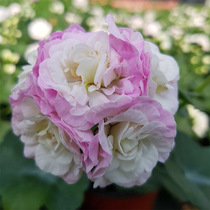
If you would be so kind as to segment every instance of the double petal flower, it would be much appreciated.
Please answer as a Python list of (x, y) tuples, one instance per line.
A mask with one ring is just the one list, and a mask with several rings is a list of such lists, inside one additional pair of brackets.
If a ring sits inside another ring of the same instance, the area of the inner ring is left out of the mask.
[(169, 56), (161, 54), (155, 45), (145, 41), (140, 33), (127, 28), (118, 28), (115, 24), (112, 15), (107, 15), (106, 20), (109, 26), (109, 34), (101, 31), (97, 32), (86, 32), (82, 27), (73, 24), (65, 30), (52, 33), (48, 39), (40, 42), (37, 51), (33, 52), (29, 61), (30, 65), (26, 67), (20, 76), (18, 84), (14, 88), (10, 100), (13, 111), (12, 123), (14, 131), (17, 135), (21, 135), (21, 139), (25, 145), (24, 153), (26, 157), (34, 158), (38, 167), (45, 171), (61, 177), (69, 183), (74, 183), (80, 178), (82, 171), (86, 172), (89, 178), (93, 181), (95, 186), (104, 186), (113, 183), (126, 187), (143, 184), (147, 180), (158, 161), (164, 162), (168, 157), (173, 147), (176, 133), (176, 126), (173, 116), (178, 107), (177, 94), (177, 83), (179, 76), (178, 67), (174, 59)]

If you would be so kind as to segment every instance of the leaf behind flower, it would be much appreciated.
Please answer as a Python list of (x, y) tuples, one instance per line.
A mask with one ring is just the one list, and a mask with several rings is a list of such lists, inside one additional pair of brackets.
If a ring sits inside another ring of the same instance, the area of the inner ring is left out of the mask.
[(10, 130), (4, 140), (0, 146), (0, 195), (2, 198), (2, 208), (6, 210), (15, 210), (19, 209), (24, 210), (37, 210), (44, 206), (48, 209), (76, 209), (82, 204), (84, 192), (88, 186), (88, 179), (84, 176), (75, 184), (70, 185), (66, 183), (60, 178), (44, 172), (37, 168), (33, 160), (27, 159), (23, 156), (23, 145), (20, 141), (18, 136), (17, 138)]

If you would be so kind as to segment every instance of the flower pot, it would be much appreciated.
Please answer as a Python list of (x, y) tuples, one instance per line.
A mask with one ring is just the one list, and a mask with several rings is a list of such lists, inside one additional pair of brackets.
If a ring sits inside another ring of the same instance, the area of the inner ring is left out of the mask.
[(140, 195), (125, 195), (116, 193), (112, 193), (106, 192), (108, 193), (103, 193), (95, 191), (89, 191), (85, 193), (85, 199), (83, 204), (81, 210), (89, 210), (87, 209), (96, 210), (119, 210), (117, 209), (124, 210), (128, 209), (131, 210), (137, 210), (135, 209), (141, 210), (139, 209), (145, 210), (149, 210), (153, 209), (153, 208), (158, 192), (156, 191), (146, 194)]

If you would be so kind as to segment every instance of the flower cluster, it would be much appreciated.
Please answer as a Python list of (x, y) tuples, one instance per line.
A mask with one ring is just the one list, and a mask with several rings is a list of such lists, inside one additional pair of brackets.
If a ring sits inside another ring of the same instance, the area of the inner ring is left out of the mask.
[(151, 43), (145, 41), (139, 32), (135, 32), (128, 28), (118, 28), (115, 24), (112, 15), (107, 15), (106, 20), (109, 32), (86, 32), (81, 26), (73, 24), (65, 30), (52, 33), (48, 39), (40, 42), (37, 50), (31, 53), (28, 60), (30, 65), (24, 67), (24, 71), (19, 76), (19, 82), (13, 89), (10, 98), (13, 113), (12, 118), (12, 126), (16, 135), (21, 135), (21, 140), (24, 144), (24, 153), (26, 157), (35, 159), (37, 166), (45, 171), (61, 177), (68, 183), (75, 183), (84, 171), (88, 178), (94, 182), (94, 186), (104, 186), (113, 183), (126, 187), (143, 184), (147, 180), (158, 161), (163, 162), (167, 159), (173, 147), (176, 133), (176, 125), (173, 116), (178, 107), (177, 94), (177, 83), (179, 76), (179, 71), (176, 61), (171, 57), (160, 53), (158, 47)]

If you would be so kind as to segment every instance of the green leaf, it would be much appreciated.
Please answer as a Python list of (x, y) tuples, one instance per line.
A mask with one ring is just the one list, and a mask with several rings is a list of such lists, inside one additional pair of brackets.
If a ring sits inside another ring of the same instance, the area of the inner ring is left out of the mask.
[(179, 97), (187, 104), (193, 104), (193, 103), (190, 96), (188, 92), (180, 89), (179, 92)]
[(9, 121), (1, 120), (0, 121), (0, 143), (3, 141), (4, 137), (10, 128), (11, 126), (10, 127), (10, 122)]
[(200, 86), (196, 88), (195, 92), (198, 92), (199, 93), (203, 91), (205, 87), (206, 89), (207, 85), (208, 87), (210, 83), (210, 74), (209, 76), (205, 78)]
[(208, 183), (210, 187), (210, 171), (208, 166), (209, 164), (210, 147), (203, 147), (196, 142), (195, 143), (194, 139), (182, 133), (178, 133), (176, 139), (176, 147), (174, 151), (174, 152), (177, 162), (182, 165), (185, 172), (189, 172), (190, 171), (194, 173), (202, 174), (207, 177), (209, 177), (209, 181)]
[(190, 117), (182, 117), (178, 115), (175, 115), (175, 119), (177, 124), (177, 130), (186, 134), (190, 136), (194, 135), (193, 134), (192, 125), (192, 119), (191, 121)]
[(210, 202), (209, 198), (210, 196), (210, 178), (209, 161), (210, 147), (202, 147), (196, 143), (193, 139), (186, 135), (182, 133), (178, 133), (176, 140), (176, 146), (169, 159), (163, 167), (162, 171), (160, 172), (163, 185), (176, 197), (182, 201), (186, 202), (190, 202), (196, 206), (202, 209), (208, 209)]
[(2, 197), (2, 205), (5, 210), (15, 210), (19, 209), (24, 210), (28, 209), (33, 210), (39, 209), (43, 205), (48, 207), (50, 209), (76, 209), (82, 204), (84, 192), (88, 186), (89, 181), (84, 175), (77, 183), (70, 185), (65, 182), (60, 178), (44, 172), (37, 168), (34, 162), (34, 160), (25, 158), (23, 155), (23, 146), (18, 137), (15, 137), (11, 130), (5, 137), (3, 142), (0, 145), (0, 174), (1, 172), (0, 181), (0, 194)]
[(34, 166), (34, 164), (32, 160), (24, 158), (22, 152), (23, 146), (18, 137), (14, 136), (14, 135), (11, 130), (5, 137), (3, 142), (1, 143), (0, 148), (0, 169), (1, 173), (0, 180), (0, 184), (1, 188), (0, 189), (0, 194), (5, 189), (3, 188), (7, 188), (8, 184), (14, 181), (19, 177), (21, 176), (21, 172), (22, 170), (26, 170), (32, 166)]
[(75, 184), (69, 185), (64, 182), (63, 180), (59, 179), (57, 181), (52, 191), (50, 192), (52, 192), (49, 197), (49, 200), (47, 200), (46, 205), (50, 210), (65, 209), (69, 209), (73, 210), (74, 209), (78, 209), (82, 203), (84, 197), (83, 193), (87, 188), (89, 183), (87, 178), (88, 177), (84, 176)]
[(8, 188), (6, 190), (3, 194), (2, 199), (3, 208), (6, 210), (34, 210), (38, 210), (44, 203), (49, 192), (49, 186), (46, 186), (46, 184), (39, 180), (34, 177), (23, 177), (19, 179), (18, 178), (18, 182), (14, 183)]

